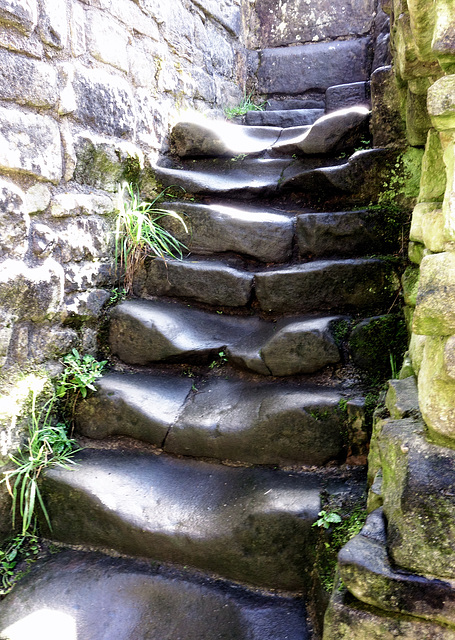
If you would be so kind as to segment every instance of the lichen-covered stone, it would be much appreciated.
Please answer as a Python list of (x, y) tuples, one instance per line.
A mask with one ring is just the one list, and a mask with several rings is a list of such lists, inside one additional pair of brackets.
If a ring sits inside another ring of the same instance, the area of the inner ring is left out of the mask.
[(455, 75), (448, 75), (436, 80), (428, 90), (428, 96), (427, 105), (432, 124), (436, 130), (441, 131), (455, 128)]
[(406, 103), (406, 130), (408, 143), (413, 146), (420, 146), (425, 144), (427, 137), (428, 131), (431, 125), (426, 106), (426, 95), (415, 94), (409, 90)]
[(419, 285), (413, 324), (413, 331), (418, 334), (438, 336), (450, 335), (455, 334), (455, 254), (446, 252), (426, 256), (422, 259)]
[(449, 337), (427, 336), (421, 365), (418, 380), (420, 404), (423, 416), (427, 425), (434, 434), (447, 438), (455, 439), (455, 380), (453, 376), (453, 359), (451, 352), (453, 345), (453, 339)]
[(30, 113), (24, 113), (16, 109), (7, 109), (0, 106), (0, 168), (9, 171), (18, 171), (33, 175), (39, 178), (57, 183), (62, 178), (62, 166), (60, 133), (57, 123), (51, 117)]
[(432, 129), (428, 133), (424, 155), (422, 161), (422, 172), (418, 202), (423, 202), (442, 201), (446, 187), (446, 171), (443, 159), (443, 151), (439, 134), (440, 133)]
[(32, 32), (36, 25), (38, 17), (37, 2), (36, 0), (2, 0), (0, 7), (0, 21), (6, 25), (13, 26), (17, 29), (28, 35)]
[(364, 319), (355, 326), (350, 336), (349, 343), (352, 360), (356, 366), (376, 377), (378, 375), (386, 378), (395, 372), (391, 370), (392, 362), (395, 367), (399, 366), (402, 355), (407, 345), (407, 333), (403, 317), (399, 315), (388, 314)]
[(455, 142), (451, 139), (444, 152), (443, 158), (446, 170), (443, 175), (446, 175), (446, 187), (442, 207), (444, 219), (444, 224), (447, 234), (448, 239), (453, 241), (455, 238)]
[(419, 373), (423, 358), (425, 343), (428, 336), (420, 335), (413, 333), (411, 335), (409, 347), (409, 355), (411, 359), (413, 368), (416, 375)]
[(104, 215), (113, 211), (114, 205), (112, 198), (106, 195), (92, 193), (66, 192), (57, 194), (52, 200), (50, 211), (51, 215), (57, 218), (81, 215), (81, 214), (90, 215)]
[(413, 266), (408, 266), (402, 276), (401, 282), (402, 281), (404, 300), (405, 304), (415, 308), (418, 287), (419, 277), (420, 273), (418, 268), (412, 265)]
[(422, 221), (422, 229), (423, 241), (425, 245), (431, 252), (435, 253), (444, 251), (447, 238), (445, 227), (445, 222), (442, 209), (437, 208), (427, 212)]
[(422, 242), (415, 242), (411, 241), (408, 245), (408, 256), (410, 261), (416, 264), (420, 264), (424, 256), (424, 252), (425, 248)]
[(432, 42), (436, 16), (435, 8), (437, 3), (429, 3), (425, 0), (408, 0), (407, 5), (409, 11), (411, 31), (414, 42), (419, 59), (430, 62), (435, 60), (435, 56), (432, 50)]
[(401, 99), (400, 92), (392, 66), (387, 66), (376, 69), (371, 77), (372, 120), (371, 125), (374, 145), (378, 147), (403, 140), (405, 133), (405, 118), (402, 112)]
[(388, 389), (385, 400), (385, 405), (389, 412), (392, 419), (398, 419), (410, 417), (420, 417), (417, 383), (413, 375), (400, 380), (396, 379), (388, 380)]
[(30, 221), (24, 206), (25, 196), (22, 190), (12, 182), (5, 180), (0, 180), (0, 259), (6, 256), (13, 257), (24, 257), (28, 247), (28, 236)]
[(28, 106), (41, 107), (52, 107), (56, 102), (58, 97), (57, 74), (55, 70), (50, 64), (25, 57), (0, 49), (0, 98)]
[(438, 0), (434, 5), (434, 10), (436, 13), (435, 25), (431, 44), (432, 52), (437, 59), (439, 64), (446, 73), (453, 73), (455, 69), (455, 20), (452, 0)]
[(432, 61), (426, 61), (419, 58), (418, 48), (413, 36), (409, 13), (403, 7), (395, 17), (392, 33), (393, 37), (393, 44), (392, 46), (395, 50), (395, 62), (398, 76), (405, 81), (411, 80), (417, 77), (424, 77), (438, 74), (440, 68), (436, 60)]

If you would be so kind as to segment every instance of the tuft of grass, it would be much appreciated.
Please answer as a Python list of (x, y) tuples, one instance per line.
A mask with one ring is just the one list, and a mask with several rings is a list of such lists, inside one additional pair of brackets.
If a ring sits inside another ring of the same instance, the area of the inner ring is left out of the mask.
[(138, 190), (131, 184), (123, 183), (118, 189), (118, 212), (115, 230), (115, 259), (124, 275), (124, 289), (131, 293), (134, 275), (147, 256), (160, 257), (164, 259), (170, 257), (177, 259), (183, 259), (183, 252), (187, 247), (162, 226), (161, 222), (165, 217), (170, 217), (178, 221), (182, 226), (185, 232), (188, 233), (188, 228), (181, 215), (172, 211), (158, 208), (157, 203), (168, 194), (170, 187), (164, 190), (150, 202), (141, 201)]
[(226, 118), (231, 119), (238, 116), (242, 116), (251, 111), (263, 111), (266, 105), (266, 101), (259, 104), (255, 104), (252, 100), (252, 93), (248, 94), (248, 96), (245, 92), (243, 99), (237, 106), (233, 107), (226, 107), (224, 111)]

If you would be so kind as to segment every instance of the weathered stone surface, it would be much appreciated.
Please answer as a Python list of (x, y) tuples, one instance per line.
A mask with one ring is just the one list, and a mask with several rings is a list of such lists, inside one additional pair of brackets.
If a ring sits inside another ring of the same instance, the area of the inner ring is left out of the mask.
[(455, 255), (451, 253), (440, 253), (426, 256), (422, 259), (421, 265), (419, 285), (413, 324), (413, 332), (420, 334), (445, 336), (455, 334)]
[(264, 151), (276, 142), (281, 132), (280, 128), (270, 127), (250, 127), (213, 120), (202, 123), (196, 122), (178, 122), (173, 128), (171, 134), (171, 144), (175, 153), (181, 157), (220, 156), (232, 157), (238, 154), (254, 154)]
[(24, 205), (26, 212), (30, 214), (44, 211), (50, 203), (51, 197), (51, 193), (49, 189), (45, 184), (37, 183), (25, 191), (25, 203)]
[(77, 431), (91, 438), (102, 439), (112, 435), (125, 435), (160, 446), (162, 445), (169, 430), (181, 412), (192, 385), (191, 379), (159, 375), (155, 376), (139, 374), (124, 375), (113, 373), (104, 376), (96, 382), (97, 392), (78, 404), (76, 423)]
[(215, 458), (221, 460), (237, 460), (254, 464), (295, 464), (320, 465), (334, 459), (344, 459), (347, 445), (342, 434), (343, 419), (339, 410), (340, 394), (333, 390), (325, 391), (288, 385), (281, 386), (249, 383), (241, 381), (217, 379), (198, 387), (198, 391), (191, 399), (170, 431), (164, 446), (165, 451), (182, 455)]
[(314, 89), (325, 90), (330, 86), (366, 80), (368, 73), (368, 47), (370, 42), (368, 38), (363, 39), (312, 44), (286, 48), (266, 49), (262, 51), (260, 65), (258, 71), (258, 87), (259, 93), (270, 94), (301, 94)]
[(435, 21), (436, 15), (435, 8), (435, 4), (429, 5), (423, 0), (409, 0), (408, 4), (410, 23), (414, 44), (419, 58), (424, 61), (433, 61), (435, 57), (431, 46), (434, 33)]
[(338, 318), (334, 317), (327, 317), (304, 320), (288, 319), (278, 321), (274, 334), (261, 349), (261, 357), (273, 376), (281, 376), (305, 373), (311, 373), (330, 364), (334, 364), (340, 361), (340, 354), (333, 335), (333, 326)]
[[(191, 308), (178, 304), (173, 304), (157, 301), (132, 301), (122, 303), (114, 308), (111, 314), (109, 341), (112, 353), (126, 363), (145, 365), (153, 362), (172, 359), (184, 362), (195, 360), (205, 362), (212, 360), (226, 347), (242, 340), (245, 336), (255, 333), (268, 324), (256, 318), (245, 318), (220, 315)], [(273, 326), (270, 322), (270, 334), (273, 330)]]
[(375, 41), (373, 46), (374, 52), (372, 67), (372, 71), (376, 70), (377, 68), (391, 64), (392, 58), (390, 48), (390, 18), (379, 6), (374, 22), (374, 31)]
[(313, 564), (310, 551), (314, 532), (312, 525), (321, 507), (319, 494), (321, 481), (316, 474), (290, 474), (274, 470), (237, 468), (192, 461), (120, 451), (85, 450), (77, 455), (78, 464), (71, 469), (54, 468), (46, 475), (42, 487), (53, 528), (51, 539), (100, 548), (109, 548), (124, 554), (180, 563), (250, 584), (293, 590), (305, 588)]
[(293, 110), (288, 109), (272, 111), (270, 110), (262, 111), (249, 111), (245, 116), (245, 121), (247, 125), (260, 126), (271, 126), (283, 128), (313, 124), (316, 120), (324, 115), (324, 109), (295, 109)]
[(85, 22), (85, 12), (81, 4), (73, 4), (71, 8), (70, 35), (71, 45), (71, 49), (74, 56), (78, 57), (85, 53), (86, 49)]
[(52, 259), (47, 259), (40, 267), (30, 267), (18, 260), (8, 259), (0, 264), (0, 306), (23, 320), (28, 319), (37, 322), (55, 316), (60, 308), (63, 298), (63, 268)]
[(326, 111), (330, 112), (351, 107), (356, 107), (361, 106), (365, 107), (369, 110), (371, 108), (370, 101), (370, 90), (369, 83), (365, 82), (354, 82), (356, 83), (342, 84), (329, 87), (326, 92)]
[(139, 4), (132, 3), (128, 0), (118, 0), (114, 3), (109, 5), (109, 13), (128, 27), (134, 26), (134, 31), (138, 34), (142, 34), (155, 41), (160, 40), (159, 24), (146, 13), (146, 7), (144, 1)]
[(423, 417), (430, 430), (436, 435), (451, 439), (455, 437), (454, 421), (455, 415), (455, 380), (453, 374), (453, 357), (451, 353), (453, 346), (453, 337), (427, 336), (425, 342), (418, 380), (420, 403)]
[(443, 152), (439, 134), (436, 130), (431, 129), (428, 133), (422, 164), (422, 172), (418, 202), (425, 202), (442, 201), (446, 187), (446, 172), (443, 157)]
[(454, 36), (455, 24), (455, 20), (453, 14), (453, 8), (450, 2), (442, 0), (433, 7), (436, 14), (433, 36), (431, 43), (432, 54), (437, 58), (439, 64), (446, 73), (453, 73), (455, 70), (454, 60), (455, 50), (455, 40)]
[(371, 77), (371, 85), (372, 115), (371, 128), (373, 135), (373, 142), (375, 147), (385, 146), (391, 143), (401, 142), (405, 135), (405, 118), (401, 108), (401, 99), (394, 72), (391, 66), (376, 68)]
[(434, 622), (408, 616), (385, 616), (383, 611), (366, 605), (356, 600), (345, 590), (334, 590), (325, 618), (323, 640), (330, 640), (381, 640), (394, 640), (398, 637), (404, 640), (451, 640), (455, 640), (455, 633), (452, 629)]
[(447, 234), (448, 239), (454, 242), (455, 236), (455, 143), (451, 140), (444, 151), (443, 160), (445, 165), (446, 171), (441, 167), (441, 172), (444, 177), (446, 177), (446, 188), (442, 207), (444, 219), (444, 224)]
[(416, 264), (420, 264), (425, 254), (425, 248), (423, 243), (415, 242), (409, 242), (408, 249), (408, 256), (410, 261)]
[(62, 178), (62, 166), (60, 133), (57, 123), (50, 117), (29, 113), (25, 114), (18, 110), (0, 107), (0, 168), (12, 171), (19, 171), (34, 175), (39, 178), (57, 183)]
[(265, 107), (266, 111), (287, 110), (297, 110), (310, 109), (325, 110), (325, 96), (319, 96), (316, 98), (304, 98), (300, 99), (296, 98), (289, 98), (283, 97), (279, 99), (270, 98), (268, 99)]
[(113, 211), (114, 207), (113, 200), (108, 195), (91, 193), (87, 194), (78, 192), (66, 192), (57, 194), (53, 197), (50, 210), (51, 215), (56, 218), (73, 217), (80, 215), (104, 215)]
[(49, 64), (40, 61), (36, 61), (4, 50), (0, 50), (0, 98), (13, 101), (19, 104), (38, 107), (51, 107), (55, 105), (58, 97), (57, 74), (54, 68)]
[(76, 71), (73, 86), (77, 102), (77, 108), (74, 113), (75, 119), (84, 125), (88, 126), (105, 135), (111, 135), (121, 138), (131, 139), (134, 135), (136, 123), (136, 112), (134, 98), (129, 84), (124, 80), (101, 69), (88, 69), (79, 66)]
[(306, 154), (326, 154), (341, 148), (352, 148), (359, 139), (362, 133), (366, 133), (368, 129), (369, 111), (363, 107), (352, 107), (348, 109), (342, 109), (321, 117), (302, 135), (292, 140), (288, 140), (283, 144), (279, 141), (272, 148), (279, 146), (282, 152), (291, 154), (295, 152)]
[(255, 7), (259, 21), (259, 46), (279, 47), (302, 42), (312, 42), (342, 37), (363, 35), (369, 32), (372, 26), (374, 10), (374, 4), (369, 0), (354, 0), (339, 6), (329, 2), (304, 2), (300, 0), (295, 0), (277, 5), (271, 0), (266, 0)]
[(172, 219), (163, 220), (163, 226), (171, 225), (173, 235), (186, 245), (189, 251), (198, 255), (231, 251), (252, 257), (263, 262), (283, 262), (289, 259), (292, 249), (294, 219), (273, 209), (230, 204), (223, 205), (219, 204), (205, 205), (182, 202), (172, 203), (167, 202), (162, 205), (164, 209), (176, 211), (184, 216), (184, 219), (190, 230), (190, 234), (183, 233), (180, 224), (173, 224)]
[(412, 419), (394, 420), (383, 423), (379, 441), (383, 470), (383, 489), (384, 511), (388, 524), (387, 539), (392, 561), (398, 566), (420, 574), (452, 578), (455, 549), (455, 534), (454, 519), (455, 511), (454, 490), (455, 452), (451, 449), (430, 443), (425, 436), (425, 425), (423, 421)]
[(245, 306), (250, 298), (253, 285), (254, 274), (232, 267), (220, 262), (188, 259), (181, 261), (169, 259), (165, 262), (160, 259), (153, 259), (147, 269), (147, 275), (144, 287), (146, 292), (151, 295), (162, 295), (188, 298), (214, 305), (229, 306)]
[(455, 75), (449, 75), (440, 78), (432, 84), (428, 91), (427, 106), (431, 121), (434, 128), (440, 132), (446, 129), (453, 129), (455, 125)]
[(9, 26), (9, 25), (13, 26), (27, 35), (31, 34), (37, 23), (38, 15), (36, 0), (2, 0), (0, 8), (0, 21)]
[(431, 125), (426, 105), (427, 100), (425, 95), (416, 94), (408, 90), (408, 94), (406, 104), (406, 130), (408, 143), (413, 146), (421, 146), (426, 143), (428, 131)]
[(377, 230), (382, 223), (380, 214), (363, 210), (358, 211), (325, 213), (305, 213), (297, 216), (296, 237), (301, 255), (319, 257), (331, 255), (348, 256), (373, 253), (381, 249), (383, 244)]
[(411, 359), (413, 368), (416, 375), (418, 375), (420, 370), (421, 364), (423, 359), (425, 342), (427, 341), (427, 336), (411, 333), (409, 348), (409, 352)]
[(113, 257), (112, 255), (103, 260), (72, 261), (65, 264), (65, 292), (68, 294), (103, 287), (109, 288), (114, 286), (116, 279)]
[(386, 529), (382, 509), (378, 509), (369, 516), (360, 534), (351, 539), (342, 549), (338, 556), (338, 565), (341, 579), (349, 591), (361, 601), (385, 611), (392, 611), (429, 619), (446, 624), (453, 624), (455, 617), (455, 588), (453, 582), (426, 578), (422, 576), (394, 570), (388, 557)]
[(217, 0), (196, 0), (195, 3), (202, 11), (207, 16), (220, 24), (229, 32), (234, 36), (238, 37), (240, 35), (241, 27), (241, 20), (240, 7), (238, 2), (227, 2), (223, 0), (220, 2)]
[(438, 208), (427, 212), (422, 221), (422, 230), (423, 242), (428, 250), (435, 253), (444, 251), (447, 239), (448, 240), (445, 228), (445, 222), (442, 209)]
[(420, 272), (418, 268), (413, 265), (409, 265), (406, 269), (402, 277), (402, 281), (404, 300), (405, 305), (415, 307), (416, 303), (418, 287)]
[(393, 379), (388, 381), (388, 390), (385, 400), (385, 404), (389, 412), (392, 419), (397, 419), (411, 417), (420, 417), (420, 413), (418, 397), (418, 392), (416, 380), (414, 376), (410, 376), (400, 380)]
[(15, 590), (0, 604), (0, 634), (6, 639), (15, 640), (28, 634), (32, 626), (34, 638), (51, 640), (72, 639), (79, 635), (86, 640), (98, 640), (107, 633), (115, 640), (150, 637), (174, 640), (184, 637), (188, 640), (198, 640), (203, 637), (207, 640), (246, 640), (255, 636), (268, 640), (281, 636), (290, 640), (304, 640), (308, 638), (304, 606), (296, 599), (260, 595), (244, 589), (206, 579), (202, 582), (189, 574), (160, 568), (152, 568), (146, 563), (75, 551), (64, 551), (43, 562), (39, 562)]
[(67, 7), (65, 3), (57, 2), (54, 0), (43, 0), (42, 5), (42, 13), (40, 17), (39, 28), (41, 38), (47, 44), (55, 47), (59, 49), (65, 48), (68, 42), (68, 27), (69, 23), (68, 16)]
[(419, 56), (417, 45), (412, 32), (412, 26), (409, 12), (403, 10), (395, 17), (392, 32), (392, 47), (397, 70), (397, 76), (401, 78), (405, 81), (411, 80), (417, 77), (438, 76), (440, 73), (440, 68), (436, 60), (422, 60)]
[(378, 259), (350, 260), (316, 261), (277, 270), (257, 273), (255, 277), (256, 294), (262, 310), (275, 312), (310, 311), (336, 309), (345, 310), (381, 306), (391, 300), (398, 286), (398, 280), (388, 266)]
[[(99, 289), (87, 290), (71, 295), (65, 297), (65, 307), (66, 313), (69, 318), (76, 319), (80, 321), (99, 320), (103, 307), (109, 299), (111, 295), (109, 291)], [(83, 284), (81, 288), (86, 289), (90, 285)]]
[(28, 237), (30, 220), (24, 206), (25, 196), (24, 192), (14, 183), (7, 180), (0, 180), (0, 258), (7, 257), (24, 257), (28, 247)]
[(111, 65), (123, 71), (128, 71), (129, 67), (129, 61), (127, 51), (129, 36), (128, 32), (107, 14), (96, 10), (90, 10), (86, 12), (86, 38), (87, 48), (93, 57), (100, 61)]
[(31, 35), (27, 35), (5, 24), (0, 24), (0, 45), (8, 50), (25, 54), (33, 58), (41, 59), (44, 54), (44, 47), (35, 30)]

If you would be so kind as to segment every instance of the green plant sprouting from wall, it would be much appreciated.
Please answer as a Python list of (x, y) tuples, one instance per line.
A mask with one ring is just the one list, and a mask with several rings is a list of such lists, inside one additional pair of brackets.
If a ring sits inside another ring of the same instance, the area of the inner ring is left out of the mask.
[[(69, 416), (68, 404), (71, 408), (71, 420), (75, 402), (78, 397), (86, 397), (89, 390), (95, 390), (93, 383), (101, 375), (106, 362), (99, 362), (89, 355), (82, 356), (75, 349), (62, 359), (63, 372), (54, 385), (46, 375), (30, 376), (30, 403), (28, 413), (26, 440), (16, 453), (9, 455), (12, 467), (3, 472), (3, 478), (0, 482), (5, 484), (12, 501), (12, 528), (18, 532), (14, 537), (8, 540), (0, 551), (0, 595), (7, 593), (20, 575), (16, 573), (16, 565), (24, 559), (28, 564), (38, 552), (37, 529), (38, 512), (40, 511), (50, 530), (53, 530), (39, 484), (40, 477), (46, 469), (56, 466), (67, 467), (74, 463), (73, 456), (77, 451), (76, 442), (68, 434), (70, 421), (64, 418)], [(21, 522), (17, 528), (17, 520)]]
[(169, 189), (164, 190), (150, 202), (141, 201), (138, 190), (131, 184), (123, 183), (119, 188), (118, 192), (117, 215), (115, 231), (115, 259), (121, 270), (127, 292), (132, 290), (133, 280), (135, 273), (149, 255), (162, 258), (171, 257), (177, 259), (181, 259), (186, 246), (171, 234), (172, 233), (162, 226), (162, 220), (167, 217), (177, 220), (187, 234), (188, 229), (181, 215), (173, 211), (158, 208), (157, 203), (167, 195)]
[(231, 107), (225, 107), (224, 112), (227, 119), (232, 119), (238, 116), (242, 116), (251, 111), (263, 111), (266, 105), (266, 101), (259, 104), (255, 104), (252, 99), (252, 93), (248, 94), (245, 93), (243, 98), (237, 106)]

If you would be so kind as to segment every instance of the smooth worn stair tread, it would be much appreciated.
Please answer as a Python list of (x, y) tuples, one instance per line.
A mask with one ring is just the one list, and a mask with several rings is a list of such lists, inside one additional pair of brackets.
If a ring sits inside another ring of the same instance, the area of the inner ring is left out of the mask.
[(344, 458), (348, 444), (343, 434), (342, 424), (345, 416), (340, 408), (345, 396), (340, 390), (286, 382), (265, 384), (231, 377), (227, 379), (216, 377), (195, 383), (193, 378), (182, 375), (132, 374), (109, 373), (97, 382), (97, 392), (79, 402), (76, 420), (76, 430), (84, 436), (100, 439), (115, 435), (131, 437), (163, 448), (170, 453), (260, 464), (291, 464), (322, 465), (331, 460)]
[(171, 224), (173, 234), (187, 246), (188, 250), (196, 254), (222, 253), (232, 251), (265, 262), (283, 262), (291, 256), (294, 231), (294, 218), (266, 207), (249, 207), (245, 205), (203, 204), (180, 202), (163, 202), (163, 208), (178, 212), (183, 215), (190, 229), (190, 234), (183, 233), (178, 225)]
[(36, 561), (21, 581), (0, 603), (0, 636), (17, 638), (23, 629), (22, 638), (34, 636), (65, 640), (78, 637), (82, 640), (138, 640), (144, 638), (175, 640), (221, 640), (252, 640), (306, 640), (310, 638), (307, 628), (305, 607), (301, 599), (274, 595), (264, 595), (232, 584), (191, 575), (188, 571), (182, 572), (170, 568), (152, 567), (144, 562), (122, 558), (112, 558), (97, 552), (66, 550), (46, 559)]
[[(298, 474), (258, 468), (242, 468), (122, 451), (84, 450), (77, 454), (77, 464), (69, 468), (56, 467), (49, 470), (41, 482), (52, 527), (52, 539), (66, 543), (112, 550), (118, 553), (182, 564), (254, 585), (292, 590), (306, 589), (313, 566), (312, 551), (315, 532), (312, 526), (321, 507), (320, 491), (323, 480), (313, 473)], [(337, 485), (339, 490), (347, 485), (340, 480)]]
[(213, 313), (192, 308), (187, 305), (159, 301), (131, 300), (116, 306), (111, 313), (109, 340), (111, 352), (127, 364), (146, 365), (162, 361), (173, 362), (207, 362), (217, 357), (219, 351), (225, 349), (230, 362), (264, 375), (286, 376), (302, 373), (311, 373), (328, 365), (339, 362), (340, 354), (333, 336), (333, 326), (342, 316), (315, 318), (296, 317), (279, 321), (275, 323), (255, 317), (239, 317)]
[(245, 124), (256, 127), (271, 126), (285, 128), (306, 125), (311, 125), (319, 118), (324, 115), (324, 108), (300, 108), (298, 109), (292, 109), (272, 110), (268, 109), (263, 111), (249, 111), (245, 116)]
[[(131, 374), (122, 374), (113, 372), (102, 376), (96, 383), (97, 393), (90, 396), (79, 404), (75, 420), (77, 431), (89, 437), (99, 439), (114, 435), (126, 435), (141, 440), (145, 440), (159, 446), (163, 443), (171, 427), (181, 412), (192, 386), (191, 380), (183, 377), (161, 374), (154, 375), (137, 373)], [(148, 438), (143, 438), (145, 432)]]

